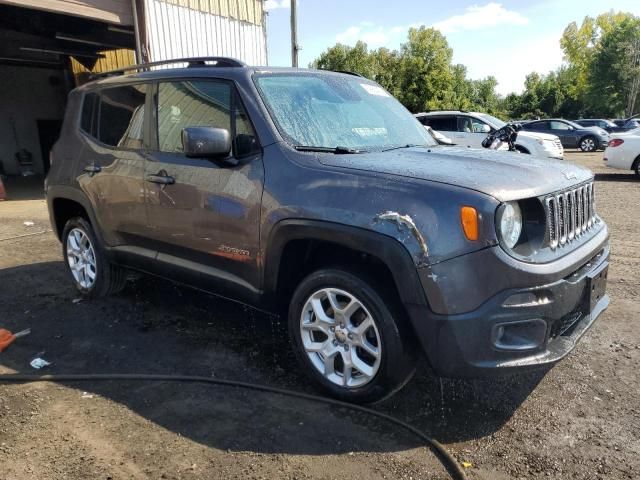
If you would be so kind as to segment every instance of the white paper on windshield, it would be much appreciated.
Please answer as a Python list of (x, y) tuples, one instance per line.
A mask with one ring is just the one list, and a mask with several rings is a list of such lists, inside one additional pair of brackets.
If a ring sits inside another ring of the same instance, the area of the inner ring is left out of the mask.
[(376, 85), (362, 83), (359, 85), (369, 93), (369, 94), (374, 95), (388, 97), (390, 96), (388, 92), (387, 92), (382, 88)]
[(378, 127), (357, 127), (351, 129), (353, 132), (362, 137), (383, 136), (387, 136), (387, 129)]

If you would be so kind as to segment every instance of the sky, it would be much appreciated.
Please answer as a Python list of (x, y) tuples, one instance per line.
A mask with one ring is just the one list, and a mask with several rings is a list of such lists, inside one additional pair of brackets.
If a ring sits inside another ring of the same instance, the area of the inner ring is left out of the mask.
[[(409, 27), (423, 25), (439, 29), (446, 37), (453, 52), (453, 62), (466, 65), (469, 78), (478, 79), (492, 75), (498, 79), (498, 92), (503, 95), (523, 91), (525, 75), (533, 71), (546, 74), (562, 64), (563, 54), (558, 43), (566, 26), (573, 21), (580, 23), (586, 15), (595, 16), (610, 10), (630, 12), (640, 16), (640, 0), (612, 0), (482, 1), (451, 0), (438, 2), (422, 0), (298, 0), (298, 42), (302, 49), (299, 54), (299, 66), (306, 67), (326, 49), (338, 43), (353, 45), (360, 39), (373, 49), (381, 47), (396, 49), (405, 41)], [(267, 43), (269, 66), (291, 66), (290, 29), (290, 0), (266, 0), (267, 16)]]

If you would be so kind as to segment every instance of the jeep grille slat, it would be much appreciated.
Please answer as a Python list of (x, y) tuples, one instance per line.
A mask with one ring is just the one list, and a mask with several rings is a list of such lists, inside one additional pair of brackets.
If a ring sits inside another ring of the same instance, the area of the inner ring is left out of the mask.
[(594, 205), (594, 183), (592, 182), (577, 188), (568, 190), (546, 197), (544, 203), (546, 208), (547, 224), (547, 233), (550, 247), (554, 249), (565, 246), (580, 237), (597, 223)]

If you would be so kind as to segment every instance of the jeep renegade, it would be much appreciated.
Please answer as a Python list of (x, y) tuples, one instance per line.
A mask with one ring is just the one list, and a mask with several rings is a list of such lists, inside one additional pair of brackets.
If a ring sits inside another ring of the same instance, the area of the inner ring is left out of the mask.
[(376, 83), (356, 75), (303, 69), (250, 67), (230, 58), (186, 59), (180, 67), (156, 69), (144, 65), (113, 72), (71, 91), (61, 136), (53, 148), (46, 189), (51, 222), (63, 246), (64, 263), (76, 287), (86, 296), (103, 296), (123, 289), (127, 268), (152, 274), (287, 316), (291, 343), (306, 374), (329, 393), (346, 401), (372, 402), (390, 395), (406, 383), (415, 369), (417, 355), (423, 352), (437, 375), (472, 378), (550, 365), (567, 355), (610, 302), (605, 290), (609, 256), (608, 229), (594, 209), (594, 179), (591, 171), (568, 163), (499, 152), (440, 146), (399, 102)]

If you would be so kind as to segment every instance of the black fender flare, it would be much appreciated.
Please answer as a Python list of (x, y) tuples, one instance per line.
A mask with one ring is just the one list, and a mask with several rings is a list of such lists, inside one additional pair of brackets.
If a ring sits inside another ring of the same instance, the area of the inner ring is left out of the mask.
[(295, 240), (314, 240), (337, 244), (375, 257), (384, 263), (392, 274), (403, 304), (409, 304), (428, 305), (418, 274), (417, 268), (409, 252), (401, 242), (387, 235), (358, 227), (318, 220), (292, 219), (281, 221), (274, 225), (269, 235), (265, 256), (264, 289), (265, 293), (272, 294), (276, 292), (282, 254), (288, 242)]
[(88, 197), (81, 191), (73, 187), (61, 185), (53, 186), (49, 185), (46, 191), (46, 195), (52, 229), (60, 240), (62, 232), (58, 231), (54, 208), (54, 204), (55, 200), (60, 199), (70, 200), (76, 202), (84, 209), (88, 216), (91, 224), (94, 226), (94, 231), (101, 243), (104, 245), (104, 239), (101, 232), (101, 228), (94, 213), (93, 206)]

